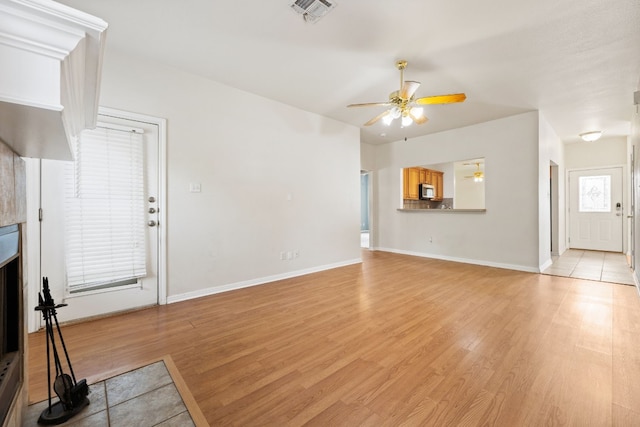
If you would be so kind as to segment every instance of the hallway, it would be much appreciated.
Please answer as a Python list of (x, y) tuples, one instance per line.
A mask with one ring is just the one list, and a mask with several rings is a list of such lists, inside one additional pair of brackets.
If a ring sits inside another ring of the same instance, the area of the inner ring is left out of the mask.
[(575, 278), (629, 285), (634, 285), (633, 273), (624, 254), (620, 253), (594, 251), (574, 249), (568, 249), (559, 257), (553, 257), (553, 264), (541, 273), (542, 274)]

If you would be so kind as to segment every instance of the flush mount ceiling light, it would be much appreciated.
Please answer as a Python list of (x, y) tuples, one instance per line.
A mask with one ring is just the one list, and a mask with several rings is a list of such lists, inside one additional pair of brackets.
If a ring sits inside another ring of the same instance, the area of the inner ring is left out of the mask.
[(592, 142), (598, 140), (602, 135), (602, 131), (589, 131), (591, 132), (586, 132), (579, 135), (583, 141), (590, 142)]

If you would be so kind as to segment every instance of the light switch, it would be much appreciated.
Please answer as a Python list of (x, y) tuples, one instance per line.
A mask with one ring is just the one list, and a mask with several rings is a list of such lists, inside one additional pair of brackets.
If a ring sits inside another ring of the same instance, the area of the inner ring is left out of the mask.
[(199, 183), (190, 183), (189, 186), (189, 191), (192, 193), (200, 193), (201, 191), (201, 184)]

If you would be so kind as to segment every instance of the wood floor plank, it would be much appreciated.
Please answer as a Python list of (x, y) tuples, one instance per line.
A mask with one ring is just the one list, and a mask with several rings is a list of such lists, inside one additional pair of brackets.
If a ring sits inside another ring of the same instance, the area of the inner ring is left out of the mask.
[(612, 425), (619, 427), (635, 427), (640, 426), (640, 411), (636, 411), (623, 407), (613, 404), (613, 421)]
[[(640, 298), (633, 287), (514, 271), (380, 252), (362, 251), (363, 263), (173, 304), (63, 326), (63, 332), (77, 377), (97, 380), (108, 373), (123, 372), (146, 361), (169, 355), (210, 425), (390, 425), (536, 426), (541, 425), (640, 425), (637, 405), (640, 399)], [(47, 398), (44, 333), (29, 334), (29, 390), (31, 402)]]

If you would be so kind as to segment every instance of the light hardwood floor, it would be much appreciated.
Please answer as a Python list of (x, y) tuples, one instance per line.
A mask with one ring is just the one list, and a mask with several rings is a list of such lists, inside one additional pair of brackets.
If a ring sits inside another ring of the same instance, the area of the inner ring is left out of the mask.
[[(63, 332), (78, 377), (99, 379), (105, 372), (124, 371), (147, 360), (170, 354), (210, 425), (316, 425), (320, 426), (451, 425), (539, 426), (544, 425), (640, 426), (640, 302), (635, 287), (476, 266), (380, 252), (363, 251), (364, 263), (269, 284), (64, 327)], [(46, 397), (44, 334), (36, 333), (29, 337), (30, 401), (39, 401)]]

